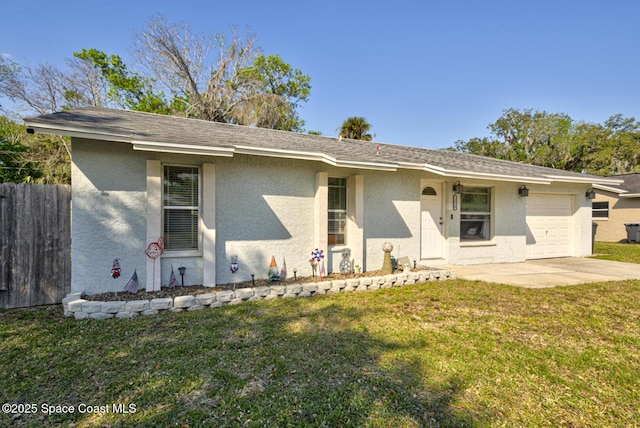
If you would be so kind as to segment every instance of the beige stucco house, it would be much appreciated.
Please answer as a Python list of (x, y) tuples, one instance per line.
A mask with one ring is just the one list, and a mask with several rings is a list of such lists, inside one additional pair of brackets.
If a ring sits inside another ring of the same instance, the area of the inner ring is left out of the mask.
[[(167, 284), (172, 270), (186, 266), (185, 283), (209, 286), (233, 282), (229, 261), (238, 257), (237, 281), (266, 277), (272, 255), (281, 264), (285, 259), (290, 276), (295, 268), (299, 277), (311, 275), (310, 254), (317, 247), (325, 252), (326, 272), (338, 271), (345, 248), (351, 250), (351, 263), (366, 271), (382, 268), (384, 242), (394, 245), (393, 255), (425, 265), (454, 264), (507, 263), (547, 257), (588, 256), (591, 252), (592, 204), (586, 193), (597, 183), (608, 187), (621, 181), (452, 152), (287, 132), (121, 110), (85, 108), (25, 119), (30, 132), (61, 134), (72, 138), (72, 191), (73, 205), (72, 290), (91, 293), (121, 290), (134, 269), (148, 290)], [(165, 241), (165, 252), (155, 263), (145, 255), (145, 249), (162, 235)], [(118, 258), (123, 275), (115, 280), (109, 275), (112, 261)]]
[(596, 197), (593, 201), (593, 220), (598, 226), (595, 240), (609, 242), (626, 242), (628, 235), (625, 224), (635, 224), (640, 223), (640, 174), (628, 174), (611, 177), (624, 181), (617, 185), (609, 185), (595, 184), (594, 187), (596, 193)]

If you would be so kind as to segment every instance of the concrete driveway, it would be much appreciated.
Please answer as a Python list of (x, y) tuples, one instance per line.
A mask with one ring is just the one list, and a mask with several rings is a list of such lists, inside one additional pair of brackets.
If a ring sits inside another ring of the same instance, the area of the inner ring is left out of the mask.
[(550, 259), (532, 260), (520, 263), (490, 264), (467, 266), (448, 266), (447, 269), (454, 270), (458, 278), (500, 283), (530, 288), (544, 288), (613, 280), (640, 279), (640, 264), (635, 264), (602, 260), (587, 258), (558, 258)]

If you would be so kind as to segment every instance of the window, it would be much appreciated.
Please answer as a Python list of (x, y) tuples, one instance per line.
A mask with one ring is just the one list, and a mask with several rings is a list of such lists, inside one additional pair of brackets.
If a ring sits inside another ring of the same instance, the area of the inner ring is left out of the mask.
[(607, 219), (609, 216), (609, 203), (608, 201), (606, 202), (592, 202), (592, 217), (595, 219), (599, 218), (602, 219)]
[(198, 250), (199, 198), (199, 167), (175, 166), (165, 165), (164, 169), (163, 182), (163, 235), (165, 239), (165, 250)]
[(437, 194), (436, 190), (432, 187), (425, 187), (422, 192), (422, 195), (425, 196), (437, 196)]
[(491, 237), (491, 192), (490, 188), (474, 187), (465, 187), (462, 194), (460, 203), (461, 211), (460, 236), (462, 241), (481, 240), (489, 240)]
[(345, 232), (347, 209), (347, 178), (340, 178), (328, 177), (328, 245), (345, 244)]

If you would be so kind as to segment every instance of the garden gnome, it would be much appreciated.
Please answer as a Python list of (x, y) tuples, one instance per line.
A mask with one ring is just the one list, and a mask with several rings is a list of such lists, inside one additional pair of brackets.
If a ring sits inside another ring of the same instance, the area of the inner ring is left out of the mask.
[(280, 280), (279, 272), (277, 264), (274, 256), (272, 256), (272, 257), (269, 270), (268, 277), (269, 282), (279, 282)]

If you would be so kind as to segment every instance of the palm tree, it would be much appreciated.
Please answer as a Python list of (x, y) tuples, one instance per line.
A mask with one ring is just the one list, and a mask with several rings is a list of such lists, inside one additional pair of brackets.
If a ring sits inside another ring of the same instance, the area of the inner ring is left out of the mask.
[(368, 141), (372, 141), (372, 136), (369, 132), (372, 127), (367, 121), (364, 117), (357, 117), (353, 116), (355, 117), (350, 117), (344, 121), (340, 128), (340, 137), (344, 138)]

